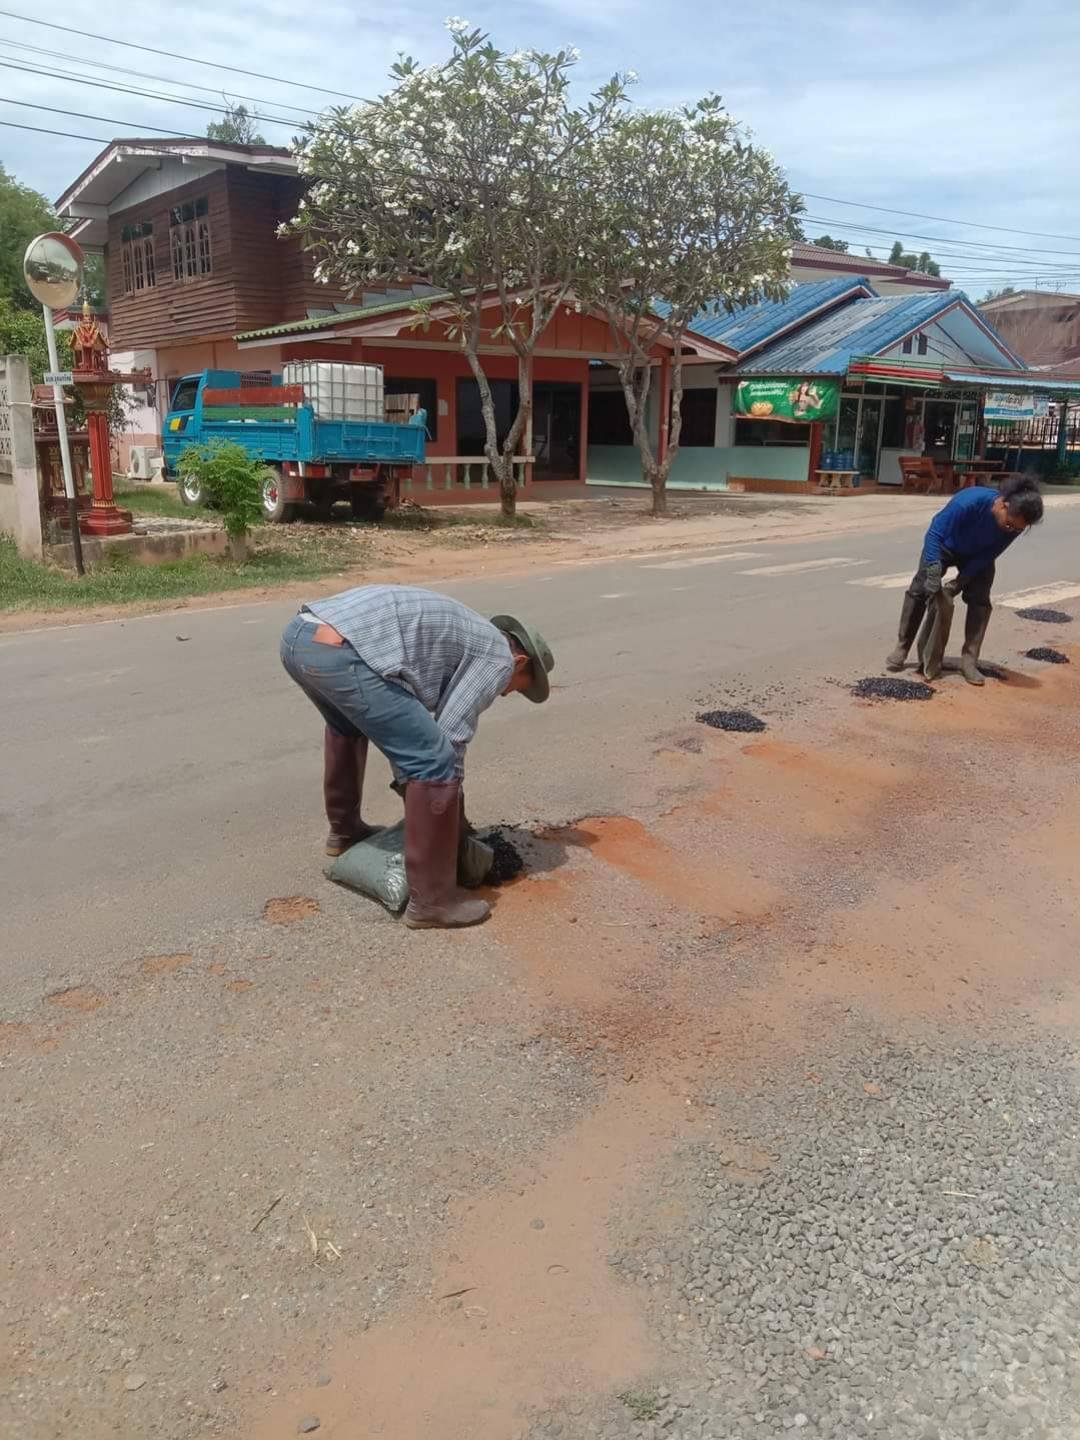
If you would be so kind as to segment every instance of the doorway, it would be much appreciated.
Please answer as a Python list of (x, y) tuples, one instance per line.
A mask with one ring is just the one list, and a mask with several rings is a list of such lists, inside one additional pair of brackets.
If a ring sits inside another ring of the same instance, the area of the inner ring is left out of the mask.
[(580, 477), (581, 450), (581, 385), (572, 383), (541, 383), (534, 385), (533, 434), (534, 475), (539, 479), (576, 480)]

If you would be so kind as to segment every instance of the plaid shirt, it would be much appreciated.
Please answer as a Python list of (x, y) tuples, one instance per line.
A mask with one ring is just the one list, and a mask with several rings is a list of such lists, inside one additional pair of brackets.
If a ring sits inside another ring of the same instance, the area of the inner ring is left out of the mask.
[(463, 773), (465, 748), (476, 732), (480, 715), (505, 689), (514, 671), (509, 640), (487, 620), (458, 601), (418, 588), (397, 586), (369, 586), (355, 589), (300, 607), (335, 629), (375, 673), (408, 689), (432, 715), (457, 752), (457, 773)]

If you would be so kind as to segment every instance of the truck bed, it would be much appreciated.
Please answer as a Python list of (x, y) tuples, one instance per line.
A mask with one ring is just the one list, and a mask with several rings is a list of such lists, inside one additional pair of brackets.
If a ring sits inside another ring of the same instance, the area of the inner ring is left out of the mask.
[(234, 417), (227, 414), (203, 415), (201, 426), (197, 426), (200, 444), (217, 439), (239, 444), (250, 453), (269, 462), (352, 463), (360, 465), (383, 463), (409, 465), (422, 463), (425, 452), (425, 434), (422, 427), (384, 422), (316, 420), (308, 407), (300, 407), (294, 410), (270, 410), (275, 419)]

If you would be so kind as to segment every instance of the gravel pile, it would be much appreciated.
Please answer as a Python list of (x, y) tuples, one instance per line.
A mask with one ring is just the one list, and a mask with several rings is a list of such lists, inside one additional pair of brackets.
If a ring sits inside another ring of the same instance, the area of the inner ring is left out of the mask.
[(700, 713), (695, 717), (697, 721), (710, 727), (736, 733), (759, 733), (766, 729), (765, 722), (748, 710), (735, 709), (733, 710), (713, 710)]
[(621, 1273), (651, 1294), (654, 1323), (680, 1371), (661, 1394), (662, 1420), (636, 1419), (614, 1400), (593, 1432), (608, 1436), (664, 1436), (676, 1440), (748, 1440), (800, 1431), (828, 1437), (914, 1437), (918, 1440), (1024, 1437), (1060, 1440), (1080, 1434), (1080, 1375), (1075, 1362), (1080, 1326), (1080, 1139), (1075, 1053), (1045, 1037), (1026, 1048), (957, 1044), (954, 1033), (930, 1048), (870, 1047), (830, 1071), (740, 1102), (747, 1112), (730, 1118), (753, 1129), (727, 1151), (707, 1147), (685, 1161), (691, 1218), (679, 1243), (612, 1257)]
[(524, 868), (524, 860), (518, 849), (509, 841), (501, 830), (497, 828), (478, 838), (494, 852), (494, 864), (486, 882), (488, 885), (497, 886), (516, 877)]
[(852, 694), (858, 698), (886, 699), (903, 701), (930, 700), (935, 693), (931, 686), (923, 682), (904, 679), (884, 677), (866, 677), (857, 682), (852, 688)]
[(1061, 624), (1071, 623), (1072, 617), (1067, 613), (1059, 610), (1039, 607), (1034, 607), (1015, 611), (1020, 618), (1044, 623)]
[(1057, 665), (1070, 663), (1069, 657), (1057, 650), (1049, 647), (1035, 647), (1024, 652), (1026, 658)]

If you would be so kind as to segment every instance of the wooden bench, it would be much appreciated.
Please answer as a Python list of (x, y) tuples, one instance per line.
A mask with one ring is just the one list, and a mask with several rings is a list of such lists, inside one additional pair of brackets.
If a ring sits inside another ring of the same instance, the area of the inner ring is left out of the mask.
[(854, 481), (860, 478), (861, 472), (852, 470), (826, 470), (820, 469), (815, 472), (818, 478), (819, 489), (824, 492), (850, 490), (855, 488)]
[(901, 456), (898, 461), (901, 472), (904, 490), (915, 493), (940, 494), (943, 489), (943, 479), (933, 461), (928, 457)]

